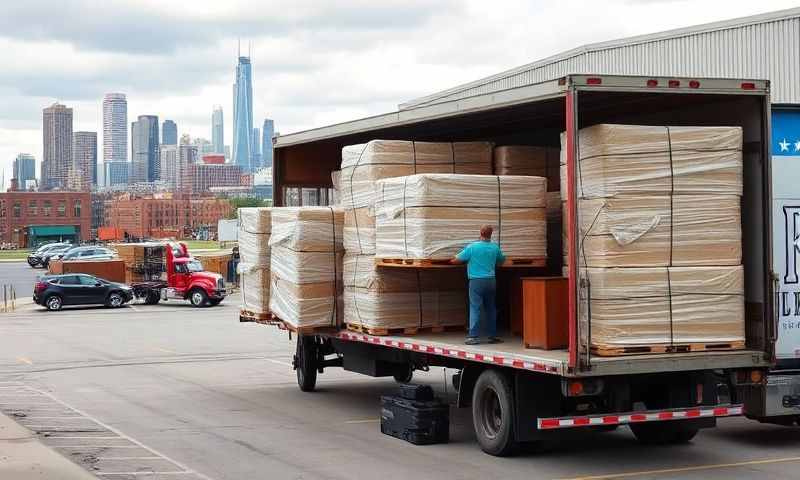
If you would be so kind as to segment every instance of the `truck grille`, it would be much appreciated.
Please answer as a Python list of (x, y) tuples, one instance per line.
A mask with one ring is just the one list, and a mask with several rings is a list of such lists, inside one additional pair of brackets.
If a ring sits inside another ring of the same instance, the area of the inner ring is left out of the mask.
[(221, 278), (220, 277), (217, 281), (217, 288), (221, 290), (224, 290), (225, 286), (224, 285), (224, 280)]

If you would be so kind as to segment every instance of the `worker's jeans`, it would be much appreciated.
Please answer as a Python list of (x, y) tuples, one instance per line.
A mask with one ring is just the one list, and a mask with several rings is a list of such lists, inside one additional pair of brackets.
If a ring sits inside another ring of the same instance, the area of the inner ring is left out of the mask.
[(495, 278), (486, 278), (482, 279), (469, 279), (469, 285), (470, 323), (468, 337), (479, 337), (481, 328), (480, 320), (481, 306), (483, 306), (485, 317), (485, 322), (484, 327), (487, 335), (490, 337), (496, 336), (496, 306), (495, 302), (496, 292), (496, 282)]

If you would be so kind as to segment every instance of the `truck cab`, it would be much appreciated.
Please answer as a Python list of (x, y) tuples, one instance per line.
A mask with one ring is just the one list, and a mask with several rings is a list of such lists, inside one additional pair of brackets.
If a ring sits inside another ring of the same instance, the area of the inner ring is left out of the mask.
[(166, 290), (166, 296), (174, 298), (188, 300), (196, 307), (213, 306), (217, 305), (225, 298), (226, 292), (223, 278), (220, 274), (204, 271), (202, 264), (188, 253), (188, 248), (184, 242), (169, 244), (166, 249), (166, 264), (168, 288)]

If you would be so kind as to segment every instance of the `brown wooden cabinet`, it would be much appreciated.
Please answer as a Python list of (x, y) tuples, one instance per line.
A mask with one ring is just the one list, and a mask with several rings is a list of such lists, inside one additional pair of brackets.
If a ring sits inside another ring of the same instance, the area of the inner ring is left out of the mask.
[(521, 295), (521, 309), (523, 341), (526, 348), (539, 348), (548, 350), (566, 348), (568, 341), (568, 282), (566, 277), (522, 277), (518, 283), (518, 291)]

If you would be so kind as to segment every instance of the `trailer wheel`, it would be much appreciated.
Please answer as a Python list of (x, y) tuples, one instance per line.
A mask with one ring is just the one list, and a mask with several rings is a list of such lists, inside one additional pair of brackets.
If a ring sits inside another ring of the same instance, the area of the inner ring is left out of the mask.
[(482, 372), (475, 383), (472, 399), (472, 412), (474, 428), (478, 442), (484, 452), (497, 456), (504, 456), (512, 453), (516, 446), (514, 435), (514, 417), (513, 392), (508, 377), (498, 370), (489, 369)]
[(403, 384), (411, 382), (413, 375), (414, 370), (411, 364), (407, 364), (402, 366), (395, 372), (393, 376), (396, 382)]
[(146, 296), (145, 299), (145, 304), (148, 305), (154, 305), (158, 304), (160, 300), (160, 296), (157, 291), (149, 291)]
[(302, 392), (309, 392), (314, 391), (317, 377), (317, 345), (313, 336), (304, 336), (298, 335), (297, 340), (297, 348), (293, 363), (297, 376), (298, 384)]
[(687, 425), (683, 422), (679, 421), (670, 421), (668, 422), (653, 422), (629, 425), (631, 430), (639, 442), (650, 445), (655, 445), (678, 444), (687, 443), (695, 437), (699, 429), (695, 427)]

